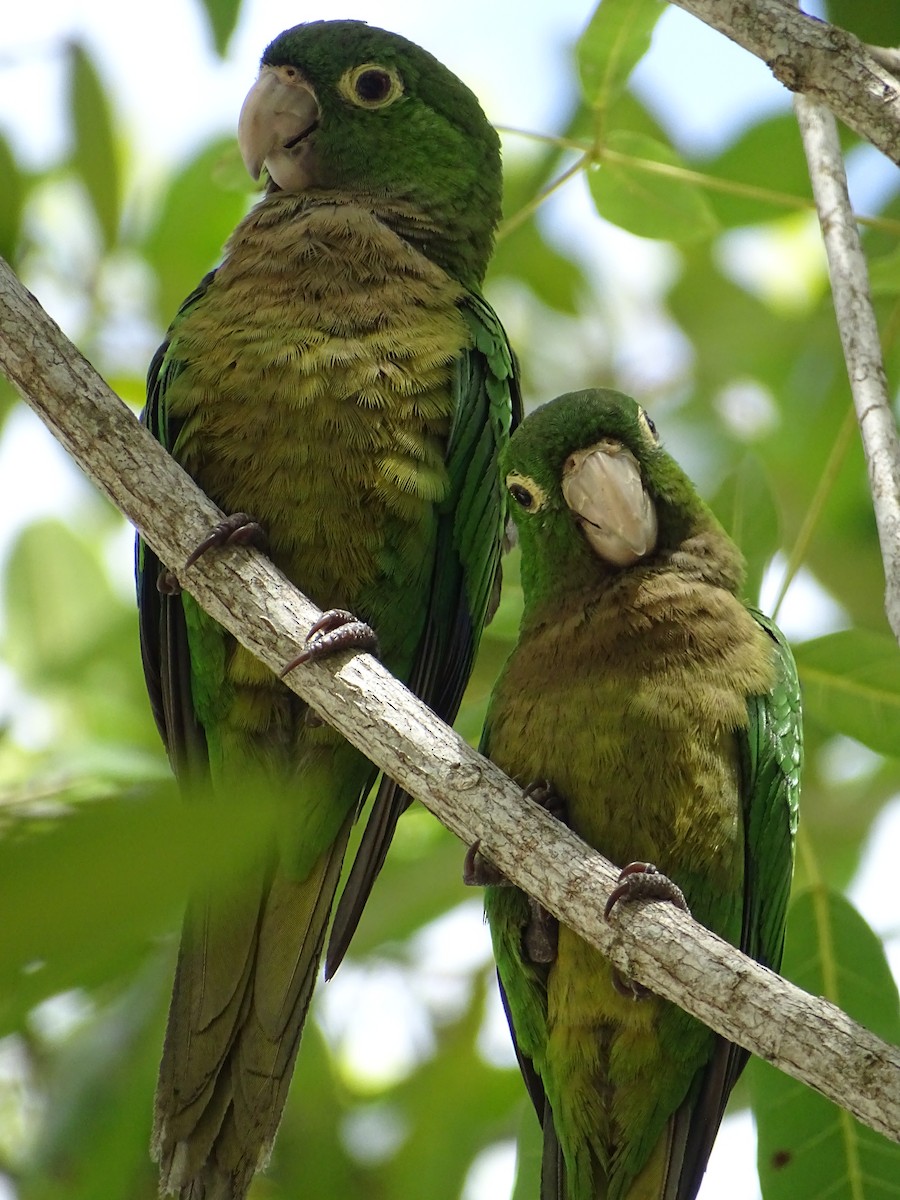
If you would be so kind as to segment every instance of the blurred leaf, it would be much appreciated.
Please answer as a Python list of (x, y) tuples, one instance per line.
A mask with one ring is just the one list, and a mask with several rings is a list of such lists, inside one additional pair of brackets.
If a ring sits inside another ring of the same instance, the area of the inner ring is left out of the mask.
[(572, 315), (578, 314), (580, 298), (588, 291), (588, 283), (582, 267), (548, 242), (536, 220), (532, 218), (498, 241), (490, 265), (490, 279), (509, 276), (530, 287), (537, 297), (550, 308)]
[(802, 687), (805, 712), (833, 731), (842, 733), (885, 755), (897, 755), (900, 750), (900, 649), (893, 637), (855, 628), (798, 644), (795, 651)]
[(769, 478), (758, 458), (752, 454), (747, 454), (726, 478), (711, 502), (712, 508), (743, 553), (748, 564), (744, 592), (752, 604), (758, 602), (763, 575), (768, 564), (779, 547), (779, 517)]
[(3, 180), (3, 190), (0, 196), (0, 256), (11, 263), (15, 262), (25, 194), (25, 182), (6, 140), (0, 136), (0, 180)]
[(887, 47), (900, 46), (900, 9), (897, 5), (878, 0), (827, 0), (827, 20), (853, 33), (864, 42)]
[[(716, 178), (801, 198), (811, 198), (809, 175), (796, 120), (791, 112), (771, 117), (749, 128), (716, 158), (699, 164), (702, 171)], [(707, 194), (716, 216), (723, 226), (740, 226), (773, 219), (795, 210), (777, 202), (710, 189)]]
[[(758, 1162), (764, 1200), (825, 1200), (878, 1200), (896, 1193), (900, 1172), (900, 1146), (875, 1133), (817, 1093), (758, 1059), (752, 1059), (748, 1071), (758, 1132)], [(826, 997), (879, 1036), (894, 1043), (900, 1040), (900, 1011), (897, 990), (880, 941), (852, 906), (840, 895), (818, 886), (799, 895), (791, 905), (783, 974), (809, 993)]]
[(624, 87), (630, 73), (649, 48), (653, 29), (663, 10), (660, 0), (602, 0), (577, 44), (576, 61), (585, 98), (594, 110), (605, 112)]
[(47, 1082), (47, 1119), (18, 1187), (21, 1200), (96, 1200), (100, 1197), (126, 1197), (130, 1200), (154, 1200), (158, 1193), (158, 1172), (149, 1155), (151, 1099), (157, 1074), (163, 1034), (161, 1008), (170, 986), (170, 966), (157, 959), (139, 974), (128, 990), (67, 1039), (53, 1061)]
[(220, 56), (224, 56), (230, 38), (235, 28), (241, 7), (241, 0), (201, 0), (213, 37), (216, 50)]
[(643, 160), (678, 168), (683, 165), (674, 149), (654, 139), (627, 130), (614, 130), (609, 133), (604, 149), (625, 157), (614, 161), (605, 158), (600, 166), (588, 169), (588, 182), (598, 212), (607, 220), (639, 236), (680, 242), (709, 238), (716, 230), (716, 221), (706, 195), (696, 184), (677, 178), (653, 173), (632, 160)]
[(900, 247), (892, 253), (878, 258), (871, 262), (869, 266), (869, 278), (873, 295), (880, 296), (895, 296), (900, 294)]
[(68, 813), (51, 820), (19, 822), (0, 841), (0, 911), (18, 914), (6, 925), (0, 951), (0, 1033), (20, 1027), (29, 1008), (49, 996), (74, 987), (95, 987), (135, 969), (157, 938), (175, 926), (191, 883), (240, 878), (240, 865), (260, 853), (271, 840), (274, 819), (271, 806), (259, 795), (248, 805), (245, 794), (232, 799), (217, 795), (215, 803), (183, 804), (173, 785), (141, 800), (121, 798), (81, 804)]
[[(223, 244), (246, 210), (246, 189), (242, 183), (238, 189), (231, 168), (238, 157), (234, 137), (226, 137), (209, 144), (174, 177), (160, 207), (158, 219), (148, 235), (143, 250), (156, 273), (158, 281), (158, 310), (164, 323), (170, 322), (184, 300), (221, 256)], [(203, 220), (197, 220), (197, 214), (202, 212)]]
[(537, 1119), (535, 1109), (529, 1101), (525, 1100), (521, 1106), (521, 1117), (518, 1129), (516, 1175), (514, 1189), (511, 1200), (533, 1200), (539, 1194), (543, 1148), (543, 1139), (541, 1126)]
[(120, 215), (120, 173), (111, 106), (100, 78), (89, 56), (82, 46), (74, 42), (70, 48), (70, 107), (74, 129), (73, 167), (83, 183), (89, 196), (106, 246), (111, 247), (116, 241)]

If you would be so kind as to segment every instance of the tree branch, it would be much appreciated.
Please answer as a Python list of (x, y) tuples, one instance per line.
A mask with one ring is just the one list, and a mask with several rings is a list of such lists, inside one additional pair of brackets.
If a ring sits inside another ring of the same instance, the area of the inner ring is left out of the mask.
[(669, 0), (722, 33), (764, 61), (775, 76), (788, 90), (804, 93), (824, 103), (850, 128), (900, 165), (900, 83), (880, 58), (850, 32), (798, 11), (791, 0)]
[(900, 444), (889, 400), (877, 324), (871, 300), (866, 263), (850, 203), (845, 172), (836, 124), (830, 110), (806, 96), (795, 97), (796, 114), (807, 160), (829, 266), (834, 305), (866, 459), (886, 579), (885, 610), (896, 637), (900, 640)]
[[(612, 866), (531, 801), (489, 761), (481, 757), (368, 655), (359, 655), (340, 665), (310, 665), (292, 672), (287, 683), (351, 741), (414, 795), (467, 844), (479, 839), (482, 850), (512, 880), (536, 897), (562, 921), (610, 957), (620, 970), (686, 1009), (714, 1029), (823, 1093), (875, 1129), (900, 1142), (900, 1052), (859, 1026), (828, 1001), (811, 996), (746, 957), (671, 905), (623, 906), (609, 923), (601, 915), (617, 874)], [(0, 367), (91, 478), (139, 529), (164, 563), (181, 564), (220, 513), (103, 382), (0, 259)], [(318, 611), (257, 551), (236, 547), (176, 573), (187, 590), (242, 643), (276, 672), (293, 656)]]

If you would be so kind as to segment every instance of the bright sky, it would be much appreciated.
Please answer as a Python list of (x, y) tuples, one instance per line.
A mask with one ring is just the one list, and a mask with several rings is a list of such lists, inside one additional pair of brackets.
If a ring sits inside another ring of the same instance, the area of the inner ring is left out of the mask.
[[(116, 97), (118, 112), (142, 149), (141, 161), (132, 165), (138, 177), (152, 180), (214, 133), (232, 130), (264, 45), (282, 29), (299, 21), (338, 16), (359, 18), (400, 32), (430, 49), (474, 88), (490, 118), (501, 125), (552, 132), (567, 111), (570, 83), (568, 52), (593, 10), (592, 0), (563, 0), (530, 5), (524, 21), (519, 0), (454, 0), (453, 4), (402, 0), (347, 0), (340, 7), (318, 0), (301, 5), (280, 0), (248, 0), (226, 62), (216, 59), (198, 5), (190, 0), (155, 0), (153, 5), (132, 6), (105, 0), (39, 0), (33, 4), (7, 0), (0, 29), (0, 130), (32, 166), (51, 162), (64, 147), (67, 134), (60, 52), (65, 38), (84, 39)], [(694, 144), (712, 149), (728, 138), (735, 127), (787, 101), (784, 93), (760, 63), (676, 8), (668, 10), (660, 23), (652, 51), (639, 70), (636, 85), (664, 122)], [(69, 511), (83, 488), (60, 451), (30, 413), (16, 414), (0, 445), (0, 495), (15, 496), (15, 505), (2, 503), (4, 513), (16, 512), (20, 522), (5, 522), (0, 535), (0, 564), (18, 525), (40, 513)], [(756, 1200), (754, 1150), (749, 1118), (727, 1123), (714, 1152), (700, 1199)], [(510, 1193), (514, 1153), (508, 1145), (483, 1160), (464, 1200), (501, 1200)], [(869, 860), (855, 894), (878, 925), (900, 924), (896, 900), (890, 917), (875, 880), (893, 877), (875, 854)], [(355, 982), (344, 971), (328, 989), (324, 1018), (340, 1022), (340, 1011), (355, 993)], [(647, 243), (611, 236), (601, 252), (632, 267)], [(484, 928), (471, 905), (459, 946), (474, 939), (488, 954)], [(580, 187), (562, 200), (556, 214), (576, 214), (581, 230), (586, 211)], [(404, 1031), (389, 1031), (393, 1003), (384, 1003), (378, 1040), (398, 1046)], [(899, 842), (900, 816), (886, 817), (878, 844)], [(131, 559), (123, 544), (124, 579)], [(393, 996), (388, 982), (382, 996)]]

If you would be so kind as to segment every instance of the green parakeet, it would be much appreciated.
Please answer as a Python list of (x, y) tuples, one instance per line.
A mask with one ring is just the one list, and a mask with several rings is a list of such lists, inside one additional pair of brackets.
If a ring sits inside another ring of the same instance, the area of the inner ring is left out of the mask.
[[(231, 519), (209, 542), (260, 537), (276, 565), (323, 609), (348, 609), (377, 632), (382, 662), (449, 721), (456, 713), (497, 581), (506, 503), (497, 461), (519, 408), (512, 358), (499, 321), (480, 294), (502, 200), (499, 142), (472, 93), (433, 56), (401, 37), (355, 21), (326, 21), (293, 27), (271, 42), (241, 113), (238, 142), (251, 175), (267, 175), (266, 195), (232, 233), (221, 263), (184, 302), (150, 367), (145, 423)], [(378, 772), (176, 587), (148, 547), (139, 545), (138, 570), (143, 661), (154, 712), (176, 772), (236, 790), (274, 795), (285, 813), (277, 845), (226, 892), (195, 894), (186, 914), (158, 1089), (154, 1141), (164, 1192), (193, 1200), (239, 1200), (268, 1154), (277, 1128), (315, 979), (350, 828)], [(339, 962), (408, 797), (384, 780), (343, 901), (329, 967)]]
[[(501, 460), (519, 534), (524, 610), (518, 641), (492, 694), (483, 743), (489, 756), (524, 787), (537, 782), (576, 833), (619, 865), (635, 865), (623, 878), (624, 894), (645, 895), (642, 865), (650, 862), (681, 888), (696, 919), (771, 968), (780, 966), (796, 826), (801, 746), (799, 687), (790, 650), (773, 623), (740, 600), (743, 557), (658, 439), (654, 426), (638, 404), (617, 392), (594, 390), (566, 395), (533, 412), (518, 428)], [(499, 883), (486, 891), (486, 905), (504, 1000), (524, 1076), (545, 1131), (541, 1200), (688, 1200), (696, 1195), (729, 1093), (747, 1056), (672, 1004), (622, 980), (606, 958), (516, 889)]]

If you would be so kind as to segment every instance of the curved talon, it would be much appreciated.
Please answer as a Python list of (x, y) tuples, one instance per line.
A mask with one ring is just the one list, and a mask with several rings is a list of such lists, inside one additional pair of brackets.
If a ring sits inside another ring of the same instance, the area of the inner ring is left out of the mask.
[(557, 956), (559, 927), (557, 919), (538, 901), (529, 896), (528, 901), (530, 916), (523, 932), (522, 945), (526, 956), (531, 963), (538, 965), (547, 965), (553, 963)]
[(549, 780), (539, 779), (531, 782), (523, 788), (523, 795), (536, 803), (551, 815), (567, 825), (567, 811), (566, 804), (556, 792)]
[(231, 545), (244, 545), (251, 544), (262, 550), (267, 549), (267, 538), (264, 528), (248, 513), (239, 512), (225, 518), (211, 529), (209, 533), (195, 548), (185, 562), (185, 568), (191, 567), (210, 549)]
[(463, 883), (467, 886), (509, 886), (509, 881), (498, 868), (480, 853), (480, 838), (468, 848), (464, 861), (463, 870)]
[(650, 990), (635, 980), (631, 980), (616, 968), (612, 966), (612, 982), (615, 990), (624, 997), (635, 1001), (644, 999), (653, 994)]
[(180, 595), (182, 590), (179, 582), (175, 574), (164, 567), (159, 573), (156, 584), (158, 592), (162, 595), (175, 596)]
[(312, 626), (306, 638), (306, 647), (282, 669), (279, 677), (283, 678), (293, 669), (308, 662), (318, 661), (339, 652), (351, 649), (379, 654), (378, 638), (371, 626), (355, 617), (353, 613), (342, 609), (332, 609), (323, 613)]
[(666, 876), (661, 873), (654, 864), (641, 862), (632, 862), (620, 871), (618, 886), (611, 892), (604, 909), (604, 915), (607, 920), (618, 901), (655, 900), (667, 901), (684, 911), (690, 913), (685, 897), (681, 889)]

